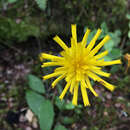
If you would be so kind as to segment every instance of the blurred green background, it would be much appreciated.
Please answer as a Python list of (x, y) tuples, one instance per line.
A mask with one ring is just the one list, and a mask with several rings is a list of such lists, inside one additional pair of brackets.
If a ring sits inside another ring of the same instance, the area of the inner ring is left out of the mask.
[[(79, 0), (81, 1), (73, 0), (34, 0), (36, 1), (28, 0), (1, 0), (0, 3), (0, 78), (0, 130), (41, 130), (64, 130), (129, 130), (130, 116), (130, 69), (125, 73), (128, 61), (124, 57), (125, 53), (130, 53), (130, 0), (105, 0), (107, 1), (99, 0)], [(71, 24), (77, 24), (78, 38), (80, 42), (87, 27), (91, 29), (92, 31), (89, 37), (89, 42), (94, 35), (97, 29), (100, 28), (103, 30), (102, 34), (99, 39), (100, 40), (108, 33), (112, 39), (103, 48), (109, 50), (109, 55), (105, 57), (105, 60), (111, 60), (121, 58), (122, 62), (122, 65), (116, 65), (115, 66), (103, 68), (113, 74), (108, 80), (117, 86), (116, 90), (112, 93), (107, 90), (102, 86), (97, 83), (93, 83), (94, 88), (100, 96), (96, 98), (89, 92), (89, 98), (91, 103), (91, 107), (85, 107), (81, 104), (83, 99), (79, 98), (79, 105), (75, 107), (71, 103), (70, 95), (68, 94), (62, 102), (57, 98), (64, 86), (64, 81), (60, 82), (55, 89), (51, 89), (51, 83), (53, 80), (42, 81), (42, 76), (48, 73), (52, 72), (52, 68), (41, 69), (41, 64), (38, 56), (42, 51), (53, 54), (57, 54), (62, 50), (52, 39), (55, 35), (59, 35), (69, 46), (71, 33)]]

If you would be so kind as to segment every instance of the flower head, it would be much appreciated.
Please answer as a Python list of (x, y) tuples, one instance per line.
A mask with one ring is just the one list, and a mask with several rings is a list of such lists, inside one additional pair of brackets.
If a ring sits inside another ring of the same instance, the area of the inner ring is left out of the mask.
[(91, 30), (87, 29), (81, 42), (77, 42), (77, 40), (76, 25), (72, 25), (72, 28), (71, 47), (66, 46), (66, 44), (57, 36), (56, 35), (53, 39), (63, 48), (63, 51), (59, 54), (61, 55), (60, 57), (44, 53), (41, 53), (41, 59), (48, 59), (52, 61), (50, 62), (43, 63), (42, 67), (55, 66), (57, 66), (53, 73), (43, 76), (44, 81), (45, 80), (54, 77), (58, 77), (53, 81), (52, 85), (53, 89), (59, 81), (63, 79), (67, 82), (59, 98), (63, 99), (68, 89), (69, 90), (73, 96), (72, 103), (77, 106), (78, 92), (79, 87), (81, 90), (84, 106), (86, 106), (90, 105), (88, 97), (87, 90), (88, 88), (95, 96), (99, 96), (98, 95), (93, 88), (91, 84), (90, 79), (92, 79), (95, 81), (97, 81), (103, 85), (112, 92), (114, 90), (114, 86), (103, 80), (100, 76), (109, 77), (111, 73), (109, 73), (102, 71), (102, 66), (107, 66), (115, 64), (121, 64), (121, 61), (119, 60), (108, 61), (104, 61), (103, 57), (108, 54), (107, 50), (98, 54), (97, 53), (110, 38), (107, 34), (102, 41), (97, 45), (95, 46), (96, 41), (101, 33), (101, 29), (98, 29), (95, 35), (87, 46), (86, 45), (88, 36)]

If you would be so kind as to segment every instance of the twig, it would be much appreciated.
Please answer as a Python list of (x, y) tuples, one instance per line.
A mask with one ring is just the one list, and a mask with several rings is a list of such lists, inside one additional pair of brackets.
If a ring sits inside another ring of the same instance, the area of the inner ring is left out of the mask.
[(125, 45), (126, 37), (125, 35), (120, 46), (120, 49), (123, 49), (124, 45)]

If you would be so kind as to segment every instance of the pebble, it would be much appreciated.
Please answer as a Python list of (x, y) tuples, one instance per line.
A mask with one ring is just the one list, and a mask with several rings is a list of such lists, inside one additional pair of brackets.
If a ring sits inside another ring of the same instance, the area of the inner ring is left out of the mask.
[(26, 127), (26, 130), (32, 130), (32, 128), (30, 127)]
[(106, 98), (110, 100), (111, 98), (112, 100), (112, 94), (111, 93), (107, 93), (106, 96)]
[(104, 115), (107, 116), (108, 116), (108, 112), (104, 112)]
[(120, 103), (116, 103), (115, 106), (116, 107), (118, 108), (122, 105)]

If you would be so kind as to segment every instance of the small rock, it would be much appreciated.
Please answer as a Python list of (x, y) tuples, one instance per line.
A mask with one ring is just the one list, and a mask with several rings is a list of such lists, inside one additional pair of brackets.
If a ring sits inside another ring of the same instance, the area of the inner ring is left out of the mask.
[(117, 127), (112, 127), (114, 128), (110, 128), (107, 130), (117, 130)]
[(108, 112), (104, 112), (104, 115), (107, 116), (108, 116)]
[(33, 128), (38, 128), (38, 125), (37, 120), (38, 119), (34, 118), (32, 124)]
[(106, 96), (106, 98), (110, 100), (112, 98), (112, 94), (111, 93), (107, 93)]
[(87, 126), (83, 126), (81, 130), (87, 130)]
[(26, 127), (26, 130), (32, 130), (32, 128), (30, 127)]
[(125, 111), (121, 111), (121, 115), (127, 117), (128, 117), (128, 115)]
[(20, 115), (19, 121), (21, 122), (25, 122), (27, 120), (25, 116), (24, 115)]
[(16, 22), (18, 25), (21, 21), (22, 20), (18, 18), (17, 20), (16, 18)]
[(13, 71), (11, 70), (7, 70), (7, 74), (9, 75), (13, 73)]
[(29, 122), (32, 122), (34, 115), (30, 109), (28, 110), (27, 111), (27, 112), (25, 116)]
[(124, 101), (124, 99), (121, 95), (120, 97), (119, 95), (118, 100)]
[(120, 103), (116, 103), (115, 106), (116, 107), (118, 108), (122, 105)]

